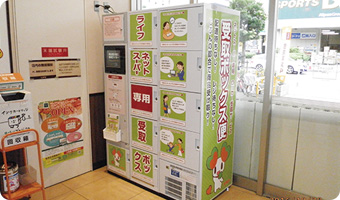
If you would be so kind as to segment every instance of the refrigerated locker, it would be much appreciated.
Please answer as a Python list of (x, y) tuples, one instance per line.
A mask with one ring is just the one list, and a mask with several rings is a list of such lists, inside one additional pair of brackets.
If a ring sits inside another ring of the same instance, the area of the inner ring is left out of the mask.
[[(212, 199), (228, 188), (232, 183), (232, 162), (233, 152), (236, 81), (239, 29), (239, 12), (216, 4), (196, 4), (132, 12), (127, 12), (128, 20), (127, 54), (128, 66), (127, 70), (128, 112), (130, 142), (129, 146), (131, 162), (131, 180), (176, 199)], [(144, 164), (141, 159), (144, 155), (146, 159)], [(151, 178), (149, 173), (153, 169)]]

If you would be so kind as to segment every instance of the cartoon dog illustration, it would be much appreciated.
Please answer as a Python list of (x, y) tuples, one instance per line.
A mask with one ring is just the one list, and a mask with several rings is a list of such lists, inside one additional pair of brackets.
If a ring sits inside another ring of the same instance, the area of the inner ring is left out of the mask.
[(120, 166), (119, 162), (122, 156), (119, 150), (115, 151), (117, 150), (115, 148), (112, 152), (112, 153), (114, 157), (114, 163), (116, 167), (119, 167)]
[[(224, 170), (226, 160), (228, 159), (231, 151), (231, 147), (229, 144), (228, 146), (226, 142), (222, 144), (222, 147), (220, 156), (219, 158), (218, 148), (216, 147), (213, 148), (211, 154), (208, 158), (206, 162), (206, 165), (209, 170), (212, 170), (213, 174), (212, 173), (214, 185), (214, 191), (216, 194), (216, 191), (222, 187), (223, 179), (222, 175)], [(206, 192), (207, 194), (211, 194), (212, 186), (210, 185)]]

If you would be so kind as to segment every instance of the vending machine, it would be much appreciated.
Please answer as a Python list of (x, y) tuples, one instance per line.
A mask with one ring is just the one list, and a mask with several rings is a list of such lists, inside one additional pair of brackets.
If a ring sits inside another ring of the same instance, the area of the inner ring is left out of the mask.
[(191, 4), (191, 5), (130, 12), (126, 13), (127, 24), (124, 30), (127, 34), (126, 47), (126, 68), (127, 116), (128, 126), (123, 128), (120, 123), (120, 130), (127, 129), (129, 139), (125, 146), (114, 144), (126, 152), (126, 161), (125, 166), (129, 165), (129, 178), (137, 183), (170, 197), (177, 199), (211, 199), (227, 189), (232, 183), (232, 171), (234, 128), (234, 117), (239, 29), (239, 12), (216, 4)]

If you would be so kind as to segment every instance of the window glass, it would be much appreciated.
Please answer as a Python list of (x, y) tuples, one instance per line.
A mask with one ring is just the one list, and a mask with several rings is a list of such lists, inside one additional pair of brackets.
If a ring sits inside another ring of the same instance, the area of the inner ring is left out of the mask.
[(171, 6), (182, 5), (186, 4), (190, 4), (190, 0), (141, 0), (141, 8), (142, 10), (147, 9), (157, 8)]
[(340, 102), (340, 96), (338, 92), (340, 88), (340, 76), (339, 71), (340, 53), (340, 27), (339, 23), (340, 17), (338, 4), (331, 1), (305, 1), (298, 5), (296, 1), (279, 0), (279, 4), (277, 41), (276, 48), (277, 53), (275, 58), (276, 62), (275, 68), (276, 74), (280, 74), (286, 78), (277, 86), (275, 95), (279, 96), (296, 98), (301, 99), (306, 99), (337, 102)]

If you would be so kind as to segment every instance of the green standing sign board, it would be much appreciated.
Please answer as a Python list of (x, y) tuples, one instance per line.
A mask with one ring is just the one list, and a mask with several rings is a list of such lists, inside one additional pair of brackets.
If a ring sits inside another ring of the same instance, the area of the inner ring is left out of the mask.
[(202, 187), (202, 199), (206, 200), (213, 198), (232, 184), (232, 167), (234, 131), (234, 124), (235, 94), (237, 63), (239, 16), (216, 11), (207, 10), (206, 29), (205, 37), (206, 43), (205, 72), (204, 95), (203, 132)]

